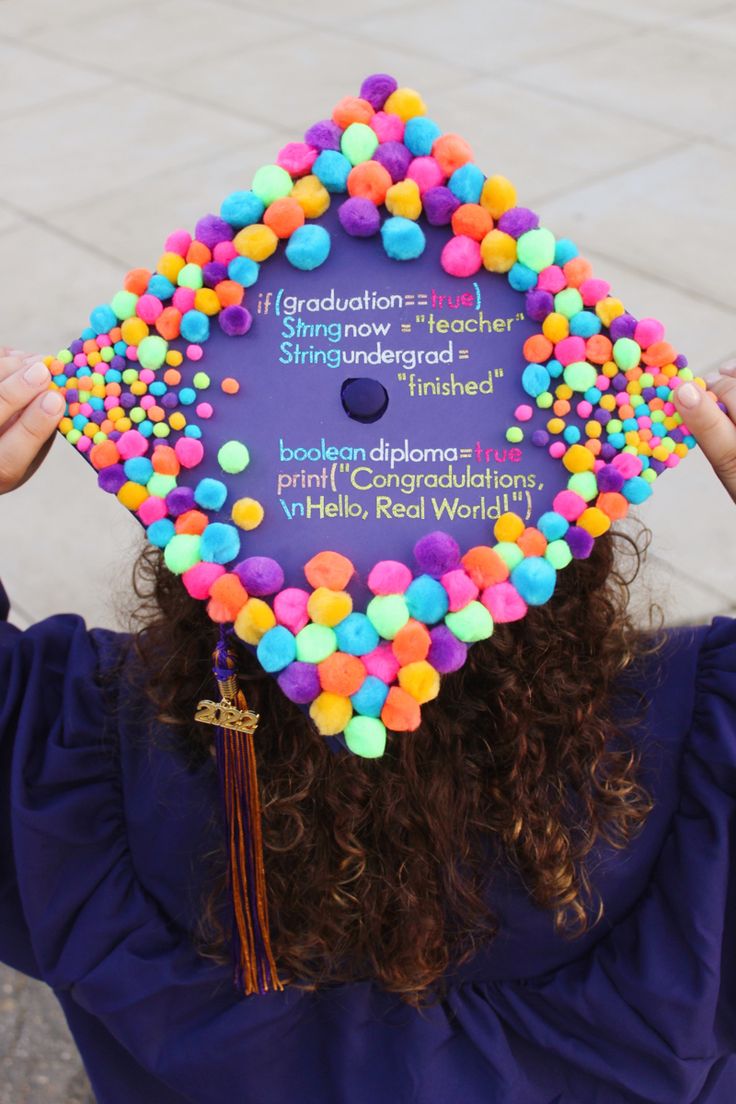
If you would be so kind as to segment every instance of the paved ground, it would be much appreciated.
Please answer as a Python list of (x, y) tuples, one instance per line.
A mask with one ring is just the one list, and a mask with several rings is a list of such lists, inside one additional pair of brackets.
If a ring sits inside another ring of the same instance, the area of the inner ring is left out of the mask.
[[(371, 71), (384, 70), (422, 91), (440, 125), (466, 133), (484, 171), (506, 173), (554, 231), (574, 237), (633, 312), (661, 316), (674, 343), (706, 374), (736, 352), (733, 300), (736, 283), (736, 81), (736, 3), (709, 0), (621, 0), (611, 6), (592, 0), (455, 0), (451, 3), (378, 0), (370, 7), (347, 0), (273, 0), (267, 5), (224, 0), (0, 0), (0, 129), (1, 341), (41, 352), (54, 351), (78, 333), (91, 307), (116, 291), (124, 268), (153, 261), (168, 230), (189, 225), (253, 173)], [(41, 475), (2, 504), (2, 574), (21, 625), (60, 610), (75, 610), (95, 624), (118, 625), (126, 597), (131, 550), (139, 541), (138, 525), (110, 498), (98, 494), (91, 471), (60, 439)], [(736, 511), (698, 455), (662, 482), (643, 514), (655, 535), (646, 577), (672, 621), (705, 620), (720, 612), (736, 612)], [(80, 1103), (89, 1099), (61, 1019), (39, 988), (5, 971), (0, 973), (0, 1104)]]

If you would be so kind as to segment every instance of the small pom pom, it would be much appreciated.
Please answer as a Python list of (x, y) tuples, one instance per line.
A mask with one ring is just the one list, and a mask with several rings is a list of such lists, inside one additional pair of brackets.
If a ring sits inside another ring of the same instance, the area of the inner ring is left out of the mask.
[(420, 94), (413, 89), (405, 87), (395, 89), (389, 96), (382, 107), (386, 112), (396, 114), (405, 122), (417, 115), (424, 115), (426, 111), (426, 106)]
[(304, 568), (305, 577), (313, 588), (325, 587), (335, 591), (340, 591), (344, 590), (354, 573), (354, 567), (351, 561), (341, 554), (333, 551), (325, 551), (317, 554), (308, 561)]
[(362, 613), (352, 612), (335, 626), (338, 648), (343, 652), (355, 655), (363, 656), (377, 648), (379, 643), (378, 634), (366, 615)]
[(371, 570), (368, 576), (367, 585), (374, 595), (399, 594), (404, 593), (412, 580), (412, 573), (406, 565), (399, 561), (384, 560), (377, 563)]
[(209, 597), (211, 587), (218, 578), (225, 574), (225, 568), (219, 564), (199, 562), (182, 573), (182, 580), (189, 595), (196, 599), (203, 600)]
[(507, 623), (522, 619), (527, 614), (527, 604), (513, 585), (508, 582), (500, 582), (486, 588), (481, 595), (482, 604), (487, 607), (494, 621), (498, 623)]
[(326, 150), (339, 151), (342, 129), (332, 120), (322, 120), (312, 125), (305, 134), (304, 139), (307, 145), (311, 146), (319, 151)]
[(465, 664), (467, 657), (467, 647), (445, 624), (434, 626), (430, 631), (431, 645), (427, 658), (429, 663), (441, 674), (446, 674), (458, 670)]
[(279, 239), (288, 239), (305, 221), (305, 214), (303, 208), (293, 196), (288, 196), (274, 201), (267, 209), (263, 217), (264, 224), (271, 228)]
[(368, 124), (373, 115), (375, 110), (369, 102), (359, 97), (347, 96), (340, 100), (333, 110), (332, 115), (333, 121), (344, 131), (348, 130), (354, 123)]
[[(344, 735), (347, 747), (353, 754), (362, 758), (377, 758), (382, 756), (385, 750), (387, 734), (385, 725), (378, 717), (366, 716), (353, 716), (345, 726)], [(355, 696), (351, 699), (355, 702)]]
[(489, 212), (495, 220), (499, 219), (505, 212), (516, 205), (516, 190), (511, 182), (506, 178), (498, 174), (487, 179), (483, 187), (480, 202)]
[(296, 643), (294, 635), (282, 625), (275, 625), (262, 635), (257, 647), (257, 657), (264, 670), (270, 673), (274, 673), (282, 671), (290, 665), (296, 659)]
[(249, 311), (245, 307), (238, 305), (226, 306), (219, 315), (218, 321), (223, 332), (229, 336), (242, 336), (250, 330), (252, 323), (252, 317)]
[(398, 88), (396, 80), (388, 74), (378, 73), (366, 77), (360, 88), (360, 98), (368, 102), (377, 111), (383, 108), (387, 98)]
[(448, 613), (445, 619), (446, 626), (464, 643), (471, 643), (486, 639), (493, 634), (493, 619), (488, 609), (481, 602), (473, 601), (458, 612)]
[(439, 692), (440, 680), (438, 672), (425, 660), (407, 664), (400, 669), (398, 677), (400, 687), (407, 692), (421, 704), (436, 698)]
[(208, 614), (212, 620), (222, 623), (227, 622), (234, 622), (240, 610), (248, 600), (248, 595), (237, 576), (231, 573), (224, 573), (215, 580), (210, 589), (210, 601), (207, 608)]
[(230, 474), (237, 474), (245, 469), (248, 465), (250, 461), (249, 450), (242, 442), (231, 440), (222, 445), (218, 451), (217, 456), (218, 462), (222, 470)]
[(431, 152), (443, 169), (444, 174), (448, 177), (467, 163), (473, 160), (473, 153), (469, 144), (457, 134), (448, 133), (439, 137), (435, 142)]
[(261, 263), (273, 255), (277, 247), (279, 239), (271, 228), (261, 223), (256, 223), (245, 227), (238, 232), (233, 240), (237, 253), (257, 263)]
[(240, 528), (247, 531), (250, 531), (257, 528), (263, 520), (264, 514), (264, 509), (261, 503), (255, 499), (248, 497), (244, 497), (237, 500), (232, 506), (231, 515), (233, 522)]
[(470, 237), (462, 235), (450, 239), (443, 248), (441, 254), (441, 265), (448, 274), (457, 277), (469, 277), (478, 272), (482, 264), (481, 250), (478, 242)]
[(456, 612), (478, 597), (479, 589), (464, 569), (458, 568), (444, 574), (440, 581), (447, 592), (449, 601), (449, 611)]
[[(309, 622), (309, 616), (307, 612), (307, 605), (309, 597), (308, 592), (299, 588), (286, 588), (277, 593), (273, 602), (273, 608), (277, 621), (291, 630), (295, 635), (303, 629)], [(234, 569), (238, 572), (238, 566)]]
[(204, 509), (215, 511), (221, 508), (227, 497), (227, 487), (222, 481), (211, 478), (205, 478), (200, 481), (195, 489), (194, 495), (196, 503)]
[(316, 665), (298, 661), (294, 661), (278, 675), (277, 680), (279, 686), (287, 698), (298, 704), (306, 704), (314, 700), (319, 694), (321, 690), (318, 672)]
[(517, 261), (517, 242), (509, 235), (504, 233), (495, 227), (483, 239), (481, 243), (481, 252), (482, 262), (485, 268), (492, 272), (504, 273), (509, 271)]
[(405, 603), (411, 617), (426, 624), (433, 624), (439, 622), (447, 613), (449, 601), (446, 591), (438, 580), (426, 574), (419, 576), (412, 581), (405, 594)]
[(320, 153), (313, 166), (313, 173), (329, 193), (344, 192), (347, 188), (347, 182), (352, 166), (348, 158), (340, 152), (327, 149)]
[(386, 194), (385, 201), (386, 207), (390, 214), (396, 216), (414, 220), (418, 219), (422, 212), (422, 201), (417, 184), (412, 180), (402, 180), (389, 188)]
[(357, 692), (364, 681), (367, 673), (363, 663), (358, 657), (336, 651), (319, 663), (318, 668), (321, 686), (324, 691), (345, 697), (349, 697)]
[(284, 573), (279, 563), (273, 558), (264, 556), (252, 556), (237, 564), (233, 569), (250, 595), (257, 597), (263, 597), (277, 593), (284, 586)]
[(315, 698), (310, 707), (309, 712), (310, 716), (321, 735), (336, 735), (342, 732), (350, 721), (353, 711), (351, 701), (347, 698), (327, 692), (322, 692)]
[(296, 230), (289, 240), (285, 252), (287, 258), (295, 268), (306, 271), (311, 271), (324, 263), (329, 255), (331, 246), (331, 240), (329, 232), (322, 226), (316, 225), (305, 225)]
[(371, 623), (380, 636), (387, 640), (392, 640), (409, 619), (410, 613), (406, 602), (402, 596), (396, 595), (379, 596), (374, 597), (369, 603), (366, 612)]
[(485, 177), (481, 170), (471, 162), (467, 162), (452, 173), (447, 183), (450, 190), (464, 204), (475, 204), (479, 202)]
[(425, 192), (422, 197), (423, 206), (428, 222), (434, 226), (441, 226), (449, 224), (456, 210), (461, 206), (460, 201), (446, 186), (440, 185)]
[(164, 552), (164, 560), (169, 570), (176, 574), (182, 574), (196, 565), (202, 558), (200, 554), (200, 545), (201, 539), (198, 535), (182, 534), (173, 537), (168, 543)]
[(332, 627), (312, 623), (307, 625), (296, 634), (296, 654), (299, 661), (314, 663), (320, 663), (336, 650), (336, 638)]
[(229, 221), (214, 214), (209, 214), (198, 220), (195, 229), (195, 238), (211, 250), (221, 241), (233, 239), (233, 228)]
[(404, 132), (403, 141), (413, 156), (425, 156), (431, 154), (433, 145), (436, 139), (440, 137), (441, 131), (436, 123), (425, 116), (415, 116), (407, 121)]
[(387, 170), (394, 184), (404, 180), (409, 166), (412, 161), (412, 156), (402, 141), (387, 141), (379, 146), (374, 155), (374, 160)]
[(420, 570), (428, 575), (439, 577), (458, 566), (460, 561), (460, 550), (457, 541), (448, 534), (441, 531), (435, 531), (421, 538), (416, 543), (413, 550), (415, 559)]
[(405, 261), (417, 258), (423, 253), (426, 245), (425, 235), (416, 222), (399, 216), (395, 216), (386, 220), (381, 227), (381, 235), (384, 248), (388, 256), (395, 260)]
[(274, 613), (269, 605), (261, 599), (251, 597), (240, 610), (234, 623), (234, 630), (237, 636), (246, 643), (254, 646), (258, 644), (265, 633), (275, 626)]
[(306, 218), (313, 219), (319, 218), (330, 207), (330, 194), (315, 174), (298, 179), (292, 190), (291, 196), (299, 203), (303, 210)]
[(467, 551), (462, 558), (462, 566), (473, 583), (480, 589), (484, 589), (496, 583), (506, 580), (509, 575), (509, 568), (503, 559), (491, 548), (487, 546), (476, 546)]
[(408, 168), (406, 175), (408, 179), (413, 179), (417, 184), (422, 195), (427, 191), (444, 183), (445, 177), (440, 166), (433, 156), (413, 158)]
[(334, 627), (346, 618), (352, 612), (352, 600), (348, 592), (331, 590), (327, 587), (319, 587), (310, 595), (307, 606), (307, 610), (312, 621), (318, 624)]
[(546, 603), (553, 594), (557, 577), (554, 567), (544, 558), (531, 556), (522, 560), (511, 572), (511, 583), (528, 605), (536, 606)]
[(175, 444), (174, 449), (181, 466), (190, 469), (195, 467), (202, 461), (204, 454), (204, 448), (200, 440), (189, 437), (181, 437)]
[(464, 203), (457, 208), (453, 214), (451, 221), (453, 232), (457, 235), (465, 235), (479, 242), (493, 229), (493, 219), (487, 210), (477, 203)]
[(206, 527), (200, 538), (200, 558), (209, 562), (225, 564), (230, 562), (236, 558), (240, 551), (240, 538), (236, 528), (226, 523), (213, 522)]
[(313, 147), (304, 142), (290, 142), (281, 149), (277, 157), (277, 164), (287, 172), (293, 178), (299, 177), (309, 172), (313, 165), (317, 155), (317, 150)]
[(392, 185), (392, 180), (388, 171), (376, 161), (365, 161), (352, 169), (347, 182), (349, 196), (365, 198), (378, 205), (384, 202), (387, 192)]
[(289, 173), (278, 165), (267, 165), (260, 168), (254, 176), (252, 184), (252, 192), (260, 199), (266, 208), (276, 200), (289, 195), (293, 186), (293, 182)]
[(338, 216), (343, 229), (353, 237), (369, 237), (375, 235), (380, 228), (381, 221), (378, 209), (370, 199), (357, 197), (353, 197), (345, 201), (339, 209)]
[(425, 625), (411, 618), (398, 632), (392, 641), (392, 648), (397, 659), (402, 667), (413, 662), (426, 659), (431, 645), (431, 638), (428, 630)]
[(416, 698), (399, 686), (392, 686), (389, 691), (381, 713), (381, 719), (389, 731), (399, 732), (416, 730), (421, 722), (421, 716), (420, 705)]
[(341, 139), (341, 151), (348, 159), (353, 166), (369, 160), (373, 155), (379, 143), (377, 133), (365, 122), (353, 122), (345, 130)]

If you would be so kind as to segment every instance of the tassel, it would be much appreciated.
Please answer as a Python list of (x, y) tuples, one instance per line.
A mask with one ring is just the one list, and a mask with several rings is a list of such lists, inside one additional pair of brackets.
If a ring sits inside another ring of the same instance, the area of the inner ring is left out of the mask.
[(233, 913), (232, 942), (235, 987), (245, 995), (283, 989), (271, 949), (262, 841), (260, 796), (257, 777), (254, 735), (260, 716), (250, 711), (235, 672), (235, 656), (228, 643), (226, 627), (222, 624), (219, 642), (213, 652), (213, 671), (222, 697), (219, 703), (207, 700), (198, 703), (195, 720), (217, 726), (216, 751), (227, 836), (228, 877)]

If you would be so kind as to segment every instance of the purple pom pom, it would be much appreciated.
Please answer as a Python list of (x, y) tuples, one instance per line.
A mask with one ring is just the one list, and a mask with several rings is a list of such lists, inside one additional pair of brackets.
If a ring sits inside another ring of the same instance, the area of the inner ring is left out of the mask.
[(244, 307), (235, 305), (231, 305), (222, 310), (218, 317), (219, 324), (224, 333), (230, 336), (238, 336), (247, 333), (251, 327), (252, 323), (252, 317), (249, 311)]
[(594, 414), (594, 419), (604, 426), (611, 420), (612, 416), (611, 412), (604, 409), (597, 409)]
[(342, 133), (340, 128), (333, 120), (323, 120), (312, 125), (305, 133), (304, 139), (307, 144), (320, 151), (327, 150), (339, 151)]
[(208, 214), (199, 220), (196, 225), (195, 232), (196, 239), (211, 249), (221, 241), (231, 240), (234, 234), (234, 229), (230, 224), (215, 214)]
[(169, 409), (178, 406), (179, 402), (178, 397), (175, 392), (170, 391), (158, 398), (158, 404), (165, 408)]
[(609, 462), (618, 454), (618, 450), (612, 445), (608, 443), (603, 444), (599, 455), (602, 460)]
[(590, 533), (583, 529), (572, 524), (567, 531), (564, 538), (567, 542), (574, 558), (579, 559), (584, 559), (588, 557), (593, 549), (594, 539)]
[(629, 382), (623, 372), (620, 372), (612, 378), (612, 386), (614, 390), (619, 391), (625, 390)]
[(314, 700), (321, 691), (320, 679), (316, 665), (295, 660), (278, 675), (277, 681), (283, 693), (292, 701), (298, 704), (305, 704)]
[(100, 470), (98, 474), (98, 484), (101, 489), (109, 493), (117, 493), (120, 489), (128, 480), (123, 467), (121, 464), (113, 464)]
[(678, 355), (674, 362), (676, 368), (680, 369), (687, 367), (688, 363), (687, 357), (683, 355)]
[(421, 538), (414, 546), (414, 555), (421, 572), (438, 577), (457, 567), (460, 561), (460, 551), (458, 543), (449, 534), (439, 531), (435, 531)]
[(252, 556), (239, 563), (233, 568), (249, 595), (255, 597), (263, 597), (277, 593), (283, 588), (285, 579), (283, 570), (278, 562), (273, 558), (262, 556)]
[(380, 227), (380, 215), (376, 205), (366, 198), (362, 197), (352, 197), (344, 202), (339, 209), (338, 214), (339, 219), (345, 231), (352, 236), (359, 237), (369, 237), (377, 233)]
[(397, 81), (388, 74), (379, 73), (368, 76), (362, 83), (359, 94), (361, 98), (368, 101), (376, 111), (382, 109), (385, 102), (388, 98), (398, 87)]
[(129, 392), (123, 392), (118, 398), (119, 405), (124, 408), (129, 409), (137, 405), (138, 399), (135, 395)]
[(529, 318), (535, 321), (542, 322), (554, 309), (554, 299), (551, 293), (545, 290), (535, 289), (526, 293), (526, 313)]
[(394, 141), (389, 141), (379, 145), (374, 154), (373, 159), (383, 166), (389, 173), (394, 183), (404, 179), (410, 163), (413, 159), (412, 154), (402, 142)]
[[(65, 393), (65, 397), (68, 404), (74, 403), (79, 401), (79, 393), (78, 389), (74, 388), (68, 388)], [(134, 399), (134, 405), (137, 400), (134, 396), (130, 396)]]
[(219, 283), (228, 278), (228, 271), (226, 266), (217, 262), (208, 262), (203, 267), (203, 279), (204, 285), (210, 288), (214, 288)]
[(75, 339), (68, 347), (70, 352), (74, 355), (83, 352), (83, 341), (80, 339)]
[(523, 207), (514, 207), (503, 213), (497, 223), (497, 228), (515, 239), (529, 231), (535, 229), (539, 226), (539, 217), (532, 211)]
[(444, 625), (438, 625), (430, 630), (431, 644), (427, 659), (430, 664), (441, 674), (446, 674), (460, 669), (465, 663), (467, 656), (467, 645), (461, 641)]
[(192, 488), (185, 486), (178, 486), (172, 490), (166, 495), (165, 500), (167, 510), (170, 516), (177, 517), (195, 507), (194, 492)]
[(451, 222), (452, 216), (460, 205), (460, 200), (446, 186), (437, 186), (427, 190), (422, 196), (423, 209), (429, 223), (434, 226), (440, 226), (447, 225)]
[(659, 475), (666, 469), (666, 465), (664, 462), (657, 460), (651, 457), (650, 460), (649, 467), (653, 470)]
[(636, 319), (628, 313), (625, 313), (612, 320), (609, 329), (609, 333), (611, 341), (616, 341), (622, 338), (633, 338), (637, 323)]
[(547, 431), (542, 429), (536, 429), (531, 436), (531, 443), (538, 447), (543, 447), (547, 445), (549, 440), (549, 435)]
[(619, 492), (624, 482), (624, 477), (619, 469), (611, 465), (604, 465), (596, 474), (598, 489), (602, 492)]

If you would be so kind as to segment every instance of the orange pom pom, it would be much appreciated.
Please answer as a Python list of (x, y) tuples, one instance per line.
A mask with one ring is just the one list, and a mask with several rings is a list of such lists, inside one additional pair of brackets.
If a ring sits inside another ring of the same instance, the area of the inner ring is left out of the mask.
[(333, 551), (325, 551), (317, 554), (308, 561), (304, 568), (305, 575), (312, 588), (324, 587), (338, 591), (344, 590), (354, 572), (354, 567), (351, 561), (341, 554)]
[(534, 334), (525, 341), (523, 348), (523, 355), (530, 363), (543, 363), (551, 358), (554, 348), (552, 342), (542, 334)]
[(592, 278), (593, 274), (592, 264), (583, 257), (578, 256), (567, 262), (563, 267), (563, 271), (566, 277), (568, 287), (579, 288), (585, 280)]
[(524, 531), (517, 539), (516, 543), (522, 550), (525, 556), (543, 556), (547, 546), (547, 540), (539, 530), (533, 527), (528, 527)]
[(180, 515), (175, 521), (175, 530), (177, 534), (181, 533), (197, 535), (201, 534), (209, 523), (208, 517), (202, 512), (196, 509), (192, 509)]
[(361, 123), (368, 124), (375, 113), (373, 106), (367, 100), (357, 97), (343, 97), (335, 107), (332, 113), (332, 120), (344, 130), (352, 123)]
[(452, 217), (451, 223), (454, 234), (467, 236), (477, 241), (481, 241), (493, 228), (494, 224), (493, 218), (489, 211), (479, 204), (467, 203), (457, 208)]
[(207, 607), (208, 616), (218, 622), (234, 622), (240, 610), (245, 604), (248, 599), (248, 594), (237, 575), (233, 573), (227, 573), (220, 576), (215, 580), (210, 589), (210, 600)]
[(447, 177), (467, 162), (473, 160), (473, 153), (469, 144), (459, 135), (452, 133), (448, 133), (437, 138), (433, 144), (431, 152)]
[(223, 280), (216, 285), (214, 289), (220, 304), (223, 308), (232, 305), (240, 305), (244, 299), (245, 290), (241, 284), (236, 281), (230, 280)]
[(394, 638), (391, 645), (394, 654), (402, 667), (414, 662), (426, 659), (431, 645), (431, 637), (425, 625), (418, 621), (410, 619), (398, 632)]
[(155, 329), (161, 336), (167, 340), (172, 340), (179, 336), (182, 314), (177, 308), (170, 306), (165, 308), (155, 321)]
[(265, 225), (269, 226), (280, 239), (286, 239), (305, 222), (305, 212), (297, 200), (291, 197), (283, 197), (275, 200), (269, 205), (263, 216), (263, 221)]
[(462, 558), (462, 565), (471, 579), (479, 589), (484, 589), (497, 583), (505, 581), (509, 576), (509, 568), (503, 559), (491, 548), (487, 546), (476, 546), (468, 551)]
[(172, 447), (165, 445), (158, 445), (154, 450), (151, 456), (152, 465), (155, 472), (162, 474), (175, 476), (179, 474), (180, 468), (180, 464), (177, 455)]
[(421, 712), (419, 702), (408, 692), (397, 686), (393, 686), (389, 691), (381, 713), (381, 719), (389, 730), (398, 732), (405, 731), (412, 731), (418, 728), (421, 722)]
[(123, 283), (124, 289), (137, 295), (143, 295), (147, 290), (151, 276), (151, 272), (144, 268), (136, 268), (126, 273)]
[(203, 243), (193, 239), (188, 249), (186, 256), (186, 262), (196, 264), (202, 266), (210, 262), (212, 258), (211, 250)]
[(351, 197), (357, 197), (366, 198), (378, 206), (384, 202), (389, 189), (393, 183), (391, 175), (383, 165), (376, 161), (369, 160), (360, 163), (353, 167), (348, 176), (347, 183), (347, 188)]
[(587, 339), (586, 344), (586, 360), (593, 364), (602, 365), (611, 360), (612, 354), (612, 344), (610, 340), (606, 335), (600, 334), (596, 334)]
[(106, 440), (92, 447), (89, 454), (91, 463), (96, 470), (100, 470), (118, 462), (119, 458), (119, 453), (116, 445), (114, 441)]
[(642, 354), (641, 358), (645, 365), (650, 366), (661, 367), (675, 361), (677, 357), (677, 353), (675, 349), (669, 342), (661, 341), (650, 345)]
[(617, 520), (625, 517), (628, 511), (629, 504), (625, 496), (617, 492), (604, 492), (599, 494), (596, 500), (596, 506), (612, 520)]
[(335, 652), (317, 665), (321, 685), (324, 691), (344, 697), (348, 697), (353, 694), (359, 689), (366, 677), (366, 669), (359, 657), (340, 652)]

